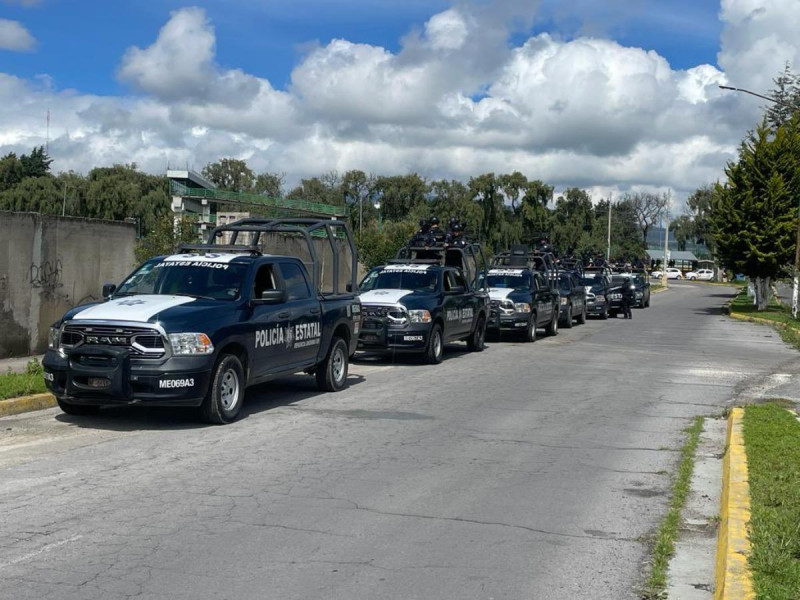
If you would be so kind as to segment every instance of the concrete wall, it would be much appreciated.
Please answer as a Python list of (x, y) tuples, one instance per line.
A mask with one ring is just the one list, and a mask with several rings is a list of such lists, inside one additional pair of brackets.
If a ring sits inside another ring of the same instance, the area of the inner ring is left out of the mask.
[(134, 268), (135, 225), (131, 223), (0, 211), (0, 358), (41, 353), (46, 349), (49, 326), (71, 307), (102, 298), (102, 285), (107, 282), (118, 283)]

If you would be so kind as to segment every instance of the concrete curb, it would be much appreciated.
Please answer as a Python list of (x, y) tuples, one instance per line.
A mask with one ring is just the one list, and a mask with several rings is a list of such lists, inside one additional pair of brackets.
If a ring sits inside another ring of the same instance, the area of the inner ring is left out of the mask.
[(723, 462), (723, 481), (716, 563), (716, 582), (714, 596), (715, 600), (750, 600), (755, 598), (754, 585), (748, 563), (750, 548), (747, 527), (750, 517), (750, 501), (746, 453), (744, 444), (742, 420), (744, 413), (743, 408), (733, 408), (728, 419), (727, 448)]
[(8, 416), (26, 412), (44, 409), (54, 407), (57, 403), (55, 397), (51, 394), (47, 393), (39, 394), (3, 400), (0, 400), (0, 417)]
[(782, 322), (745, 315), (738, 313), (728, 311), (730, 317), (740, 321), (751, 322), (763, 324), (771, 325), (778, 328), (786, 328), (787, 324)]

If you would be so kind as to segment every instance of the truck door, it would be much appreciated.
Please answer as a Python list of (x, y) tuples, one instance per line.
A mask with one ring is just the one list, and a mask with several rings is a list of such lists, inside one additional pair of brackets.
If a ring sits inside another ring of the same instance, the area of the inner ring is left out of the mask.
[(463, 277), (458, 269), (447, 269), (443, 275), (443, 282), (445, 294), (445, 338), (450, 339), (462, 337), (471, 330), (474, 309), (469, 301), (470, 295)]
[(253, 304), (252, 313), (248, 321), (249, 335), (251, 340), (252, 356), (251, 366), (252, 378), (258, 378), (271, 373), (283, 371), (289, 363), (285, 340), (289, 324), (290, 313), (286, 306), (286, 302), (265, 304), (258, 302), (264, 291), (284, 289), (275, 263), (263, 262), (258, 265), (250, 298), (257, 302)]
[(534, 309), (537, 311), (538, 323), (549, 323), (552, 316), (552, 298), (550, 290), (546, 283), (538, 273), (532, 273), (532, 279), (533, 297)]
[(320, 303), (318, 298), (312, 291), (305, 271), (297, 262), (280, 262), (280, 270), (287, 294), (285, 309), (289, 312), (289, 319), (291, 326), (286, 342), (286, 348), (290, 364), (300, 366), (309, 366), (317, 363), (322, 336), (322, 319)]

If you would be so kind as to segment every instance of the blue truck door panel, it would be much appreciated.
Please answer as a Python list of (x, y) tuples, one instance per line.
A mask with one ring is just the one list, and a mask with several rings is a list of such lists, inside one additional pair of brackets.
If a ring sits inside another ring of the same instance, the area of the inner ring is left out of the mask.
[(314, 293), (304, 270), (297, 262), (280, 262), (280, 268), (282, 277), (287, 293), (287, 300), (283, 308), (290, 313), (289, 317), (291, 326), (286, 343), (286, 351), (289, 356), (288, 363), (294, 365), (311, 365), (316, 363), (322, 339), (322, 318), (320, 302)]
[[(289, 356), (286, 350), (286, 345), (290, 320), (290, 313), (284, 303), (279, 304), (257, 304), (253, 306), (252, 315), (249, 321), (249, 337), (251, 341), (252, 355), (252, 364), (251, 368), (254, 378), (259, 378), (273, 372), (281, 371), (290, 363)], [(275, 264), (264, 260), (258, 264), (254, 281), (251, 297), (255, 299), (260, 298), (263, 291), (273, 289), (282, 289), (283, 285)]]

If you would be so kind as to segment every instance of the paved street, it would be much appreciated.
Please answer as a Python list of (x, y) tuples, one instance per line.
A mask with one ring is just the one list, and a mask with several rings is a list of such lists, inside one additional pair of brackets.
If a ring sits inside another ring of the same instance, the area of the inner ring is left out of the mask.
[(736, 393), (753, 394), (779, 385), (790, 388), (800, 370), (797, 356), (771, 329), (727, 319), (719, 309), (732, 292), (723, 287), (671, 282), (669, 292), (654, 296), (651, 309), (634, 311), (634, 320), (593, 321), (531, 345), (494, 343), (482, 354), (450, 352), (441, 366), (362, 360), (352, 366), (351, 387), (341, 394), (317, 394), (311, 377), (295, 377), (249, 391), (244, 418), (228, 427), (200, 426), (184, 411), (113, 409), (96, 419), (69, 417), (54, 409), (0, 420), (0, 597), (4, 599), (231, 598), (310, 599), (611, 599), (636, 598), (648, 552), (643, 540), (665, 515), (670, 475), (677, 463), (683, 430), (695, 415), (719, 414)]

